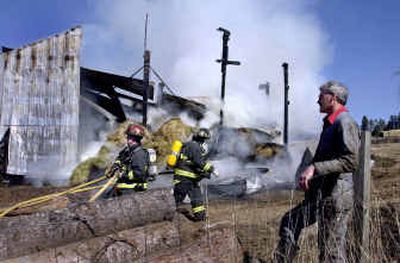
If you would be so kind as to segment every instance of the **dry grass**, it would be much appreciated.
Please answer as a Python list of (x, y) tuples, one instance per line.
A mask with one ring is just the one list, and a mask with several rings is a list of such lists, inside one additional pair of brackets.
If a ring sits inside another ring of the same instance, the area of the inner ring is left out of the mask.
[[(271, 191), (267, 193), (259, 194), (238, 200), (224, 200), (209, 202), (209, 215), (211, 223), (222, 220), (229, 220), (235, 225), (238, 237), (243, 247), (252, 257), (268, 261), (277, 243), (280, 220), (284, 213), (302, 200), (302, 193), (293, 191)], [(370, 211), (370, 254), (371, 262), (396, 262), (400, 261), (400, 175), (400, 142), (390, 144), (381, 144), (373, 145), (372, 152), (375, 162), (372, 172), (372, 185)], [(303, 231), (300, 240), (301, 249), (296, 258), (296, 262), (318, 262), (317, 226), (315, 225)], [(357, 245), (354, 236), (354, 228), (350, 221), (347, 239), (348, 245), (348, 262), (360, 262), (355, 254), (354, 249)]]
[[(268, 261), (277, 243), (279, 226), (281, 218), (285, 212), (295, 205), (299, 203), (302, 198), (302, 193), (294, 191), (269, 191), (237, 200), (221, 200), (209, 202), (209, 220), (211, 224), (222, 221), (228, 221), (234, 224), (239, 239), (243, 247), (252, 257)], [(372, 170), (372, 184), (370, 214), (370, 226), (371, 262), (400, 262), (400, 143), (391, 143), (389, 144), (377, 144), (372, 146), (372, 153), (375, 160), (375, 164)], [(296, 262), (318, 262), (317, 235), (317, 229), (315, 225), (302, 232), (300, 242), (301, 250), (296, 258)], [(61, 190), (54, 188), (35, 188), (23, 186), (10, 189), (6, 188), (0, 188), (0, 205), (8, 204), (23, 200), (37, 195)], [(182, 227), (182, 234), (191, 238), (199, 233), (199, 222), (193, 225), (186, 223), (186, 227)], [(348, 238), (349, 242), (349, 262), (358, 262), (353, 250), (356, 245), (354, 237), (351, 233)]]

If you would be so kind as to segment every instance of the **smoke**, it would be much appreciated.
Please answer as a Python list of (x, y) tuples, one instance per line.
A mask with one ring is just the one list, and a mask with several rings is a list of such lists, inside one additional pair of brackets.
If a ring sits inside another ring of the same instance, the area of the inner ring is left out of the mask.
[[(256, 126), (272, 124), (282, 127), (283, 109), (283, 75), (281, 66), (283, 62), (289, 62), (290, 94), (290, 127), (292, 135), (308, 131), (315, 131), (320, 125), (316, 102), (318, 87), (324, 78), (320, 73), (323, 68), (330, 60), (331, 54), (327, 36), (320, 27), (319, 22), (312, 5), (307, 0), (283, 1), (279, 0), (223, 1), (184, 1), (180, 0), (162, 1), (97, 0), (90, 2), (95, 13), (93, 23), (84, 26), (84, 39), (82, 57), (83, 64), (93, 68), (129, 75), (142, 66), (145, 14), (149, 13), (148, 42), (146, 47), (152, 51), (152, 67), (158, 71), (169, 85), (177, 89), (182, 96), (208, 96), (215, 99), (220, 97), (220, 65), (214, 61), (221, 57), (221, 33), (215, 30), (221, 26), (231, 31), (229, 56), (231, 60), (240, 60), (241, 66), (228, 66), (226, 84), (225, 123), (232, 126)], [(269, 98), (258, 86), (267, 81), (271, 84)]]

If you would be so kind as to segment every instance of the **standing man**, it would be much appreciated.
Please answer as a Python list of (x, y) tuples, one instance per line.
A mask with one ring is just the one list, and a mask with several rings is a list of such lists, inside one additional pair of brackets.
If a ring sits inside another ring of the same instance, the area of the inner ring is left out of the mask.
[(301, 173), (299, 185), (305, 192), (305, 198), (301, 203), (285, 214), (282, 219), (279, 232), (280, 240), (273, 256), (273, 262), (291, 262), (299, 249), (297, 243), (302, 229), (313, 224), (318, 220), (318, 234), (319, 262), (346, 262), (345, 236), (347, 229), (347, 225), (353, 205), (353, 175), (356, 171), (358, 164), (358, 155), (360, 140), (358, 127), (345, 106), (348, 98), (348, 89), (341, 83), (334, 81), (329, 81), (321, 86), (318, 102), (321, 113), (328, 114), (324, 119), (323, 128), (315, 155), (311, 164)]
[(120, 152), (110, 170), (106, 173), (109, 177), (113, 176), (118, 171), (120, 175), (116, 184), (106, 192), (105, 197), (117, 196), (127, 192), (138, 191), (143, 191), (147, 190), (148, 184), (147, 182), (148, 178), (148, 170), (150, 163), (148, 151), (143, 148), (141, 144), (141, 141), (144, 136), (144, 129), (141, 125), (132, 124), (128, 126), (126, 132), (127, 140), (127, 144)]
[(208, 162), (206, 160), (208, 153), (208, 149), (206, 141), (210, 138), (210, 133), (208, 129), (200, 128), (193, 136), (192, 141), (184, 143), (180, 152), (174, 171), (174, 178), (173, 182), (174, 186), (174, 195), (177, 206), (181, 205), (187, 194), (191, 201), (193, 217), (194, 221), (202, 221), (206, 219), (206, 210), (203, 204), (203, 198), (199, 184), (204, 177), (209, 179), (215, 168)]

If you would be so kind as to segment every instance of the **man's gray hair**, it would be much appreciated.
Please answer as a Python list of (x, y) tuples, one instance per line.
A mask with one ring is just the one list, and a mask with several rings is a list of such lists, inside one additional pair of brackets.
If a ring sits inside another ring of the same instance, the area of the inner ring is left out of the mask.
[(330, 93), (334, 95), (336, 95), (338, 102), (342, 104), (342, 105), (346, 105), (346, 104), (349, 94), (348, 88), (343, 84), (337, 81), (328, 81), (319, 88), (321, 92)]

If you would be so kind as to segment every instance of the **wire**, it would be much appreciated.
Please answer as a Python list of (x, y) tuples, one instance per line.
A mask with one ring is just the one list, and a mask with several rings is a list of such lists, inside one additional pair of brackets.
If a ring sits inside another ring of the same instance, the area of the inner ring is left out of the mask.
[(172, 95), (176, 95), (177, 94), (176, 90), (174, 90), (169, 86), (168, 85), (157, 72), (158, 71), (154, 70), (151, 66), (150, 68), (151, 70), (159, 80), (160, 81), (164, 84), (167, 89)]

